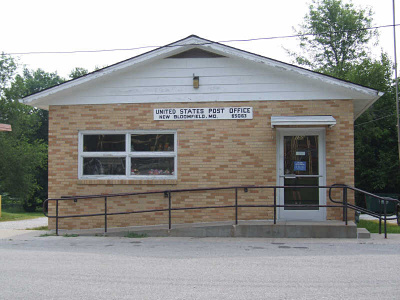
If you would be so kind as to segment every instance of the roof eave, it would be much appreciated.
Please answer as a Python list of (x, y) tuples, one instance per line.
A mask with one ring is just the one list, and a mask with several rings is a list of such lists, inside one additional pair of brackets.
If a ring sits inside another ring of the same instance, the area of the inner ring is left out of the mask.
[(354, 115), (354, 120), (355, 120), (359, 117), (375, 103), (378, 99), (384, 95), (384, 92), (377, 92), (376, 96), (367, 103), (362, 110), (355, 114)]

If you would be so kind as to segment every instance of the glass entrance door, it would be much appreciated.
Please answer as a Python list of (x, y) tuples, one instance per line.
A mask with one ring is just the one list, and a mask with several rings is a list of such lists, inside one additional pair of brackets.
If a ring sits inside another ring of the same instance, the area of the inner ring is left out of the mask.
[[(318, 130), (291, 129), (280, 131), (279, 160), (279, 185), (288, 187), (293, 186), (295, 187), (291, 188), (280, 189), (280, 203), (291, 206), (279, 209), (281, 219), (296, 220), (323, 220), (325, 217), (325, 209), (316, 206), (312, 207), (306, 207), (303, 205), (318, 205), (327, 203), (326, 202), (324, 189), (311, 188), (317, 186), (325, 184), (325, 138), (324, 131)], [(295, 186), (311, 186), (309, 188), (299, 188)]]

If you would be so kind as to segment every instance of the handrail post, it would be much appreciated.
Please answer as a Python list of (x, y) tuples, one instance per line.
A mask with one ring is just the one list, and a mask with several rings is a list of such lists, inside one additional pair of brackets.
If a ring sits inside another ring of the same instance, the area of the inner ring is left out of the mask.
[(235, 225), (238, 225), (238, 190), (239, 189), (235, 188)]
[(343, 199), (344, 205), (343, 212), (343, 216), (345, 223), (346, 227), (348, 224), (347, 210), (348, 206), (347, 191), (347, 187), (344, 187), (343, 190)]
[(379, 204), (379, 234), (383, 233), (382, 232), (382, 223), (381, 225), (382, 219), (382, 203), (380, 199), (377, 199)]
[(169, 229), (170, 231), (172, 227), (171, 214), (171, 208), (172, 204), (171, 197), (171, 191), (168, 191), (168, 201), (169, 205), (168, 203), (169, 220)]
[(105, 233), (107, 233), (107, 197), (105, 197), (104, 200), (105, 200), (104, 205), (105, 205), (104, 210), (105, 208), (105, 215), (104, 213), (105, 217)]
[(385, 240), (387, 237), (387, 201), (385, 198), (384, 203), (384, 226)]
[(276, 187), (274, 187), (274, 224), (276, 224)]
[(59, 215), (58, 210), (59, 205), (58, 200), (58, 198), (56, 201), (56, 234), (58, 237), (58, 226), (59, 228), (58, 224), (59, 226), (58, 221), (59, 223), (58, 217), (58, 213)]

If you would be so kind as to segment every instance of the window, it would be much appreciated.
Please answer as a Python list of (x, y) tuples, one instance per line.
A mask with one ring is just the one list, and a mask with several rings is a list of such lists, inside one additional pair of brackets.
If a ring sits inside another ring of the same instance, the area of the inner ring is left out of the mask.
[(88, 131), (79, 133), (79, 179), (174, 179), (175, 179), (177, 166), (177, 145), (176, 132), (170, 131), (144, 131), (122, 132), (102, 132)]

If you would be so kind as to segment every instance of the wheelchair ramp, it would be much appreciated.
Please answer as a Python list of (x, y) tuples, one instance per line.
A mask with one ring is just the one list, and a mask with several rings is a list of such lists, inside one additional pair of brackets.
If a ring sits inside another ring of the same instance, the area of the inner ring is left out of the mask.
[(103, 229), (79, 230), (64, 230), (60, 229), (60, 234), (97, 235), (118, 236), (136, 235), (140, 236), (143, 235), (151, 237), (222, 237), (259, 238), (357, 238), (357, 228), (354, 222), (349, 221), (347, 226), (345, 222), (337, 221), (312, 222), (296, 221), (278, 221), (275, 225), (272, 221), (266, 220), (259, 220), (255, 221), (239, 221), (237, 226), (232, 222), (190, 223), (192, 224), (177, 224), (172, 226), (171, 230), (168, 229), (168, 225), (142, 226), (137, 226), (118, 228), (109, 228), (106, 234)]

